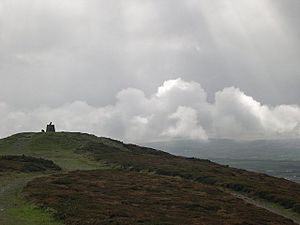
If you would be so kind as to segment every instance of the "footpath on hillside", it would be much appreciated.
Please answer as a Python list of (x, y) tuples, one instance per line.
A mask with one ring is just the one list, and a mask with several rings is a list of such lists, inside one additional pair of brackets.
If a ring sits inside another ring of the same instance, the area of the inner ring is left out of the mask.
[(291, 220), (295, 223), (300, 225), (300, 216), (290, 210), (286, 209), (282, 207), (266, 201), (259, 199), (254, 199), (240, 193), (234, 192), (228, 190), (226, 192), (231, 194), (236, 197), (250, 204), (267, 210), (273, 213)]

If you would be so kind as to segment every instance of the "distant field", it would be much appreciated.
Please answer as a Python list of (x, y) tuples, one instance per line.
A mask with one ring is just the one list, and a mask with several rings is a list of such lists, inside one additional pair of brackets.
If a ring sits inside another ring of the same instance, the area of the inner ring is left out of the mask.
[(212, 159), (212, 161), (225, 165), (228, 165), (232, 167), (244, 169), (251, 171), (262, 173), (265, 173), (272, 176), (280, 177), (296, 182), (300, 183), (300, 161), (274, 160), (254, 160), (232, 159)]

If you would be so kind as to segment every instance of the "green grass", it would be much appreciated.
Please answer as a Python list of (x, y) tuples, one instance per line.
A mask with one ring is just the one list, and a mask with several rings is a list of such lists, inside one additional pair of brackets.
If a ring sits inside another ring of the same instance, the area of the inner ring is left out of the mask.
[(32, 204), (25, 201), (20, 193), (27, 182), (33, 179), (42, 176), (46, 176), (50, 174), (46, 173), (42, 173), (38, 172), (32, 173), (12, 173), (0, 173), (0, 224), (3, 225), (62, 225), (62, 223), (57, 223), (54, 218), (52, 212), (42, 210)]
[(0, 140), (0, 155), (20, 155), (24, 154), (28, 156), (40, 157), (51, 160), (61, 167), (62, 169), (70, 171), (79, 169), (82, 170), (101, 169), (105, 168), (105, 165), (88, 157), (75, 153), (74, 151), (81, 146), (91, 141), (96, 142), (113, 142), (108, 139), (104, 138), (99, 138), (95, 136), (87, 134), (79, 133), (72, 133), (58, 132), (56, 133), (20, 133)]
[(37, 207), (32, 204), (26, 203), (25, 202), (14, 208), (11, 208), (7, 210), (6, 215), (6, 224), (4, 225), (58, 225), (64, 225), (62, 224), (64, 223), (56, 221), (52, 215), (52, 212), (43, 211), (43, 210)]

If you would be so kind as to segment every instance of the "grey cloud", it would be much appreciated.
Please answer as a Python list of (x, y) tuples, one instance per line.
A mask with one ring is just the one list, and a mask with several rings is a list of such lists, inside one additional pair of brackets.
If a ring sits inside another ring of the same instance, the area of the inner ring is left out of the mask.
[[(151, 94), (162, 81), (181, 76), (188, 80), (194, 80), (204, 85), (211, 101), (215, 92), (226, 86), (237, 86), (257, 99), (268, 104), (299, 103), (300, 68), (299, 63), (300, 53), (298, 41), (298, 17), (295, 13), (300, 6), (292, 0), (282, 1), (259, 0), (251, 1), (244, 0), (240, 1), (234, 0), (224, 2), (220, 0), (183, 1), (171, 0), (160, 1), (116, 0), (111, 1), (79, 0), (47, 0), (43, 1), (31, 0), (25, 2), (20, 0), (3, 0), (0, 4), (0, 45), (1, 49), (0, 58), (0, 99), (20, 107), (35, 107), (42, 104), (57, 106), (67, 102), (81, 100), (95, 106), (110, 104), (116, 91), (129, 87), (139, 87), (147, 94)], [(21, 100), (19, 96), (28, 96)]]

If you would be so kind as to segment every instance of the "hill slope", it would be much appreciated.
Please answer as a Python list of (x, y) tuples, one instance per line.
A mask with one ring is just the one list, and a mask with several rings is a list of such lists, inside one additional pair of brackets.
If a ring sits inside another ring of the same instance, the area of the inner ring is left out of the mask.
[[(141, 180), (139, 195), (151, 204), (158, 204), (165, 208), (167, 213), (173, 206), (169, 204), (167, 208), (164, 204), (171, 195), (166, 195), (165, 191), (174, 196), (183, 194), (175, 191), (176, 187), (187, 184), (193, 184), (200, 193), (197, 194), (193, 188), (184, 191), (191, 199), (194, 194), (196, 203), (197, 195), (205, 193), (204, 204), (221, 205), (221, 209), (211, 208), (211, 220), (207, 223), (199, 223), (199, 217), (193, 224), (214, 224), (214, 220), (225, 221), (222, 215), (231, 219), (225, 224), (259, 224), (251, 214), (258, 214), (257, 218), (263, 218), (263, 215), (271, 215), (260, 224), (294, 224), (281, 217), (248, 204), (236, 198), (241, 195), (256, 201), (259, 199), (272, 204), (288, 214), (295, 214), (295, 218), (299, 218), (300, 210), (300, 185), (289, 181), (243, 170), (231, 168), (214, 163), (207, 160), (179, 157), (149, 148), (124, 143), (111, 139), (80, 133), (22, 133), (0, 140), (0, 155), (12, 154), (19, 155), (23, 154), (51, 159), (66, 171), (77, 170), (98, 170), (96, 171), (74, 172), (63, 175), (58, 174), (32, 181), (25, 190), (27, 199), (40, 205), (49, 207), (56, 210), (55, 214), (59, 219), (63, 219), (67, 224), (83, 224), (77, 223), (59, 207), (60, 201), (67, 202), (71, 199), (75, 199), (79, 196), (82, 201), (87, 202), (91, 195), (99, 200), (98, 206), (84, 205), (91, 209), (87, 214), (92, 219), (98, 219), (93, 217), (95, 208), (99, 207), (105, 209), (109, 208), (107, 204), (118, 204), (121, 210), (124, 202), (128, 201), (128, 206), (140, 203), (141, 210), (146, 207), (142, 202), (134, 202), (126, 197), (126, 193), (116, 192), (125, 189), (130, 193), (135, 192), (134, 183), (122, 183), (123, 177), (130, 177), (131, 182)], [(104, 192), (93, 192), (93, 187), (98, 187), (103, 183), (110, 183), (113, 190), (111, 202), (103, 202), (98, 199), (106, 196)], [(187, 202), (181, 202), (178, 206), (179, 216), (195, 212), (201, 215), (201, 208), (186, 208)], [(158, 183), (163, 182), (167, 189), (163, 190), (162, 185), (149, 192), (147, 186), (152, 179), (157, 179)], [(82, 215), (80, 207), (75, 209), (73, 205), (65, 205), (66, 210), (74, 209), (77, 215)], [(229, 196), (233, 199), (222, 205), (219, 201)], [(114, 176), (119, 177), (121, 184), (108, 178)], [(249, 208), (248, 214), (243, 214), (242, 207)], [(121, 218), (117, 216), (110, 221), (117, 223)], [(218, 199), (213, 198), (210, 192), (217, 193)], [(83, 176), (87, 177), (84, 184), (80, 183)], [(177, 224), (169, 220), (162, 220), (169, 224)], [(114, 170), (104, 172), (98, 171), (110, 168)], [(152, 218), (159, 213), (153, 210)], [(239, 195), (229, 195), (230, 192), (239, 193)], [(63, 191), (66, 187), (70, 188), (67, 193)], [(40, 196), (47, 196), (50, 198), (40, 198)], [(155, 197), (154, 193), (162, 194)], [(179, 202), (185, 201), (183, 197)], [(120, 195), (125, 197), (120, 200)], [(56, 192), (62, 199), (56, 196)], [(147, 223), (136, 223), (134, 224), (147, 224)], [(81, 189), (77, 186), (86, 187)], [(111, 215), (108, 211), (106, 216)], [(95, 178), (95, 174), (100, 175)], [(234, 213), (231, 209), (235, 209)]]
[(98, 224), (104, 225), (108, 224), (137, 225), (156, 225), (160, 224), (169, 225), (181, 225), (185, 224), (192, 225), (226, 225), (230, 224), (239, 225), (293, 225), (293, 222), (267, 211), (245, 203), (245, 202), (219, 190), (213, 186), (200, 184), (198, 183), (173, 177), (127, 171), (106, 170), (98, 171), (76, 171), (68, 174), (58, 175), (36, 179), (28, 184), (24, 191), (27, 198), (44, 207), (49, 207), (55, 210), (55, 214), (57, 218), (64, 220), (66, 224), (79, 225)]

